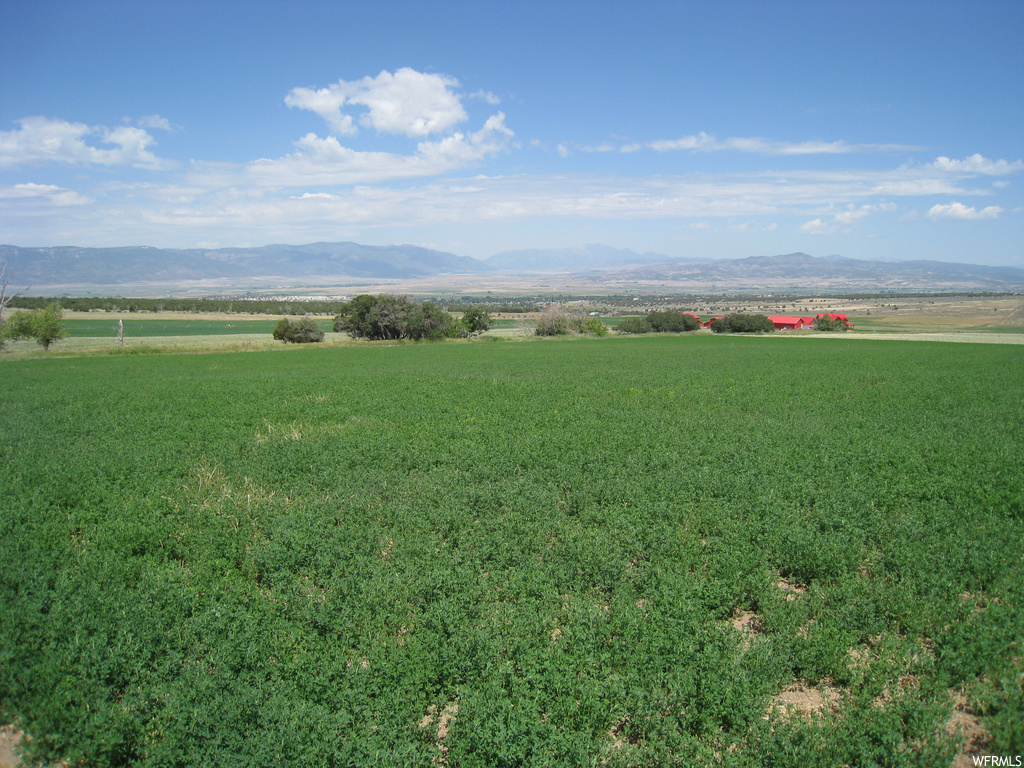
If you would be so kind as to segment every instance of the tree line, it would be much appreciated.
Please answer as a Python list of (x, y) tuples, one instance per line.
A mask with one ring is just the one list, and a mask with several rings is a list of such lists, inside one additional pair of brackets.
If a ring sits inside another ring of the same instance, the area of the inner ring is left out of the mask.
[[(337, 315), (348, 302), (343, 299), (195, 298), (190, 299), (174, 298), (51, 297), (32, 297), (19, 295), (9, 298), (8, 307), (22, 309), (40, 309), (51, 303), (57, 303), (68, 311), (149, 312), (173, 312), (284, 315), (292, 316), (315, 315)], [(457, 303), (444, 303), (447, 310), (453, 312), (466, 312), (476, 309), (492, 313), (518, 314), (538, 311), (539, 307), (535, 301), (527, 299), (510, 299), (504, 302), (487, 299), (472, 300), (461, 296)]]

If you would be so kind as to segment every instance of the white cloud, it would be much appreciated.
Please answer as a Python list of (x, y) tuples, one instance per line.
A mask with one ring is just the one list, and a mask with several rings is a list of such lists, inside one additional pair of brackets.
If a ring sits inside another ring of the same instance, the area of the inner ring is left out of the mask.
[(852, 225), (866, 218), (872, 214), (878, 212), (885, 212), (897, 210), (897, 205), (890, 203), (881, 203), (879, 204), (868, 204), (862, 205), (858, 208), (851, 208), (835, 215), (835, 220), (842, 225)]
[(469, 98), (482, 100), (491, 105), (497, 105), (501, 103), (500, 98), (488, 91), (479, 90), (476, 92), (469, 95)]
[(748, 234), (762, 232), (769, 232), (777, 230), (777, 223), (772, 223), (767, 225), (763, 225), (759, 222), (755, 220), (751, 220), (746, 222), (732, 225), (728, 227), (731, 231), (739, 233), (744, 233)]
[(810, 234), (830, 234), (835, 232), (836, 228), (834, 224), (828, 224), (818, 217), (807, 222), (800, 227), (800, 231)]
[(162, 130), (172, 132), (178, 129), (170, 123), (168, 119), (156, 114), (141, 117), (136, 122), (140, 127), (145, 128)]
[[(127, 166), (150, 170), (163, 170), (173, 167), (173, 163), (156, 157), (148, 148), (156, 143), (152, 136), (141, 128), (122, 126), (111, 129), (103, 126), (91, 127), (84, 124), (38, 117), (28, 117), (17, 121), (21, 127), (17, 130), (0, 132), (0, 168), (55, 162), (71, 166), (82, 165)], [(90, 145), (87, 140), (93, 137), (114, 148), (106, 149)]]
[[(688, 136), (673, 140), (660, 140), (648, 142), (645, 146), (660, 152), (678, 150), (707, 149), (712, 149), (715, 142), (714, 138), (702, 131), (699, 135)], [(636, 144), (630, 144), (627, 151), (635, 151)]]
[(1019, 160), (1011, 162), (1002, 159), (998, 160), (990, 160), (977, 153), (962, 160), (955, 160), (942, 156), (938, 157), (931, 167), (941, 171), (960, 174), (1003, 175), (1024, 171), (1024, 161)]
[(84, 205), (92, 201), (74, 191), (65, 189), (54, 185), (46, 185), (31, 183), (23, 183), (4, 188), (0, 186), (0, 199), (44, 200), (58, 206)]
[[(880, 181), (871, 191), (876, 194), (891, 196), (915, 196), (960, 194), (966, 191), (943, 179), (929, 178), (914, 176), (909, 178), (893, 178)], [(901, 172), (900, 176), (907, 175)]]
[(250, 178), (267, 185), (284, 187), (342, 185), (380, 182), (398, 179), (431, 176), (468, 167), (508, 149), (515, 134), (504, 125), (504, 114), (500, 112), (488, 119), (480, 131), (467, 134), (457, 132), (436, 141), (419, 142), (415, 154), (403, 155), (394, 153), (357, 151), (344, 146), (333, 135), (322, 139), (311, 132), (295, 143), (298, 151), (276, 160), (263, 159), (250, 163), (247, 169)]
[(353, 117), (341, 110), (349, 104), (366, 108), (359, 121), (361, 125), (382, 132), (416, 137), (445, 132), (468, 118), (458, 95), (452, 90), (459, 87), (458, 81), (448, 76), (421, 73), (408, 67), (392, 73), (383, 70), (377, 77), (367, 77), (354, 81), (341, 80), (324, 89), (295, 88), (285, 97), (287, 106), (313, 111), (326, 120), (334, 135), (348, 135), (356, 132)]
[(287, 106), (308, 110), (317, 114), (325, 120), (334, 135), (349, 135), (357, 132), (351, 116), (341, 112), (341, 108), (345, 105), (347, 94), (335, 86), (323, 89), (315, 90), (307, 88), (295, 88), (284, 98)]
[(834, 214), (831, 220), (827, 221), (817, 218), (807, 222), (800, 227), (800, 231), (810, 234), (833, 234), (851, 231), (855, 225), (877, 212), (889, 212), (897, 210), (897, 206), (892, 203), (880, 203), (878, 204), (865, 204), (858, 207), (850, 205), (846, 209)]
[(996, 219), (1005, 210), (998, 206), (989, 206), (979, 211), (973, 207), (968, 207), (957, 201), (946, 205), (936, 204), (928, 212), (925, 217), (932, 220), (957, 220), (962, 221)]
[[(709, 133), (700, 133), (671, 140), (656, 140), (642, 145), (654, 150), (661, 152), (682, 150), (705, 151), (735, 151), (769, 155), (848, 154), (852, 153), (904, 151), (917, 148), (893, 144), (849, 144), (844, 141), (826, 142), (816, 140), (800, 142), (787, 142), (758, 137), (741, 137), (718, 139)], [(641, 145), (629, 143), (621, 148), (624, 152), (635, 152)]]

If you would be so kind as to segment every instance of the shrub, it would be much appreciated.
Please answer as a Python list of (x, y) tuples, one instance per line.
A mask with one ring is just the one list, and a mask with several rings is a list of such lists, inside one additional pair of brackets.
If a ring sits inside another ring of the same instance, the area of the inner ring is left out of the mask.
[(745, 314), (733, 313), (715, 320), (711, 326), (711, 330), (716, 333), (769, 333), (775, 330), (774, 326), (767, 316), (758, 314)]
[(814, 329), (820, 331), (846, 331), (849, 327), (847, 323), (840, 319), (835, 319), (829, 318), (826, 314), (815, 319), (813, 326)]
[(621, 333), (636, 334), (650, 333), (652, 328), (646, 317), (627, 317), (620, 322), (616, 330)]
[(415, 340), (448, 338), (457, 335), (459, 326), (454, 317), (431, 302), (415, 302), (404, 295), (384, 294), (377, 296), (363, 294), (343, 305), (340, 313), (334, 319), (334, 331), (347, 333), (352, 337), (373, 340), (393, 340), (404, 339)]
[(534, 335), (543, 336), (567, 335), (572, 333), (583, 334), (605, 335), (608, 330), (598, 317), (589, 317), (581, 310), (573, 310), (560, 306), (552, 306), (547, 309), (538, 320)]
[(659, 311), (648, 314), (647, 321), (654, 332), (686, 332), (698, 330), (701, 323), (693, 316), (675, 311)]
[(313, 343), (323, 341), (325, 333), (318, 328), (314, 320), (307, 315), (293, 322), (285, 318), (280, 321), (273, 332), (273, 338), (288, 343)]
[(545, 336), (567, 335), (582, 324), (582, 312), (574, 311), (558, 306), (552, 306), (547, 309), (538, 320), (534, 335)]

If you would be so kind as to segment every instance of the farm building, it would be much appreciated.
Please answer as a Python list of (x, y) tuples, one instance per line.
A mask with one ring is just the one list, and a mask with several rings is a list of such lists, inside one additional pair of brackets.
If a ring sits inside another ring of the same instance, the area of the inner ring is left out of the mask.
[(788, 329), (802, 329), (805, 325), (805, 318), (800, 317), (782, 316), (769, 316), (768, 318), (777, 330)]

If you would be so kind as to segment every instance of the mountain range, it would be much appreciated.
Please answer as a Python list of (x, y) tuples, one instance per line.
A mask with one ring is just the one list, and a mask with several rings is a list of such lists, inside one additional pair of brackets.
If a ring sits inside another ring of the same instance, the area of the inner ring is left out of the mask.
[(145, 285), (172, 289), (200, 285), (240, 286), (250, 282), (309, 285), (342, 281), (413, 281), (491, 277), (507, 281), (518, 276), (551, 276), (553, 282), (621, 288), (627, 286), (726, 291), (795, 289), (943, 291), (947, 290), (1024, 291), (1024, 270), (1012, 267), (996, 267), (922, 260), (895, 262), (838, 257), (815, 257), (802, 253), (734, 259), (680, 258), (597, 245), (501, 252), (484, 261), (412, 245), (370, 246), (350, 242), (322, 243), (210, 249), (162, 249), (144, 246), (100, 248), (66, 246), (31, 248), (0, 244), (0, 262), (7, 263), (10, 284), (62, 290)]

